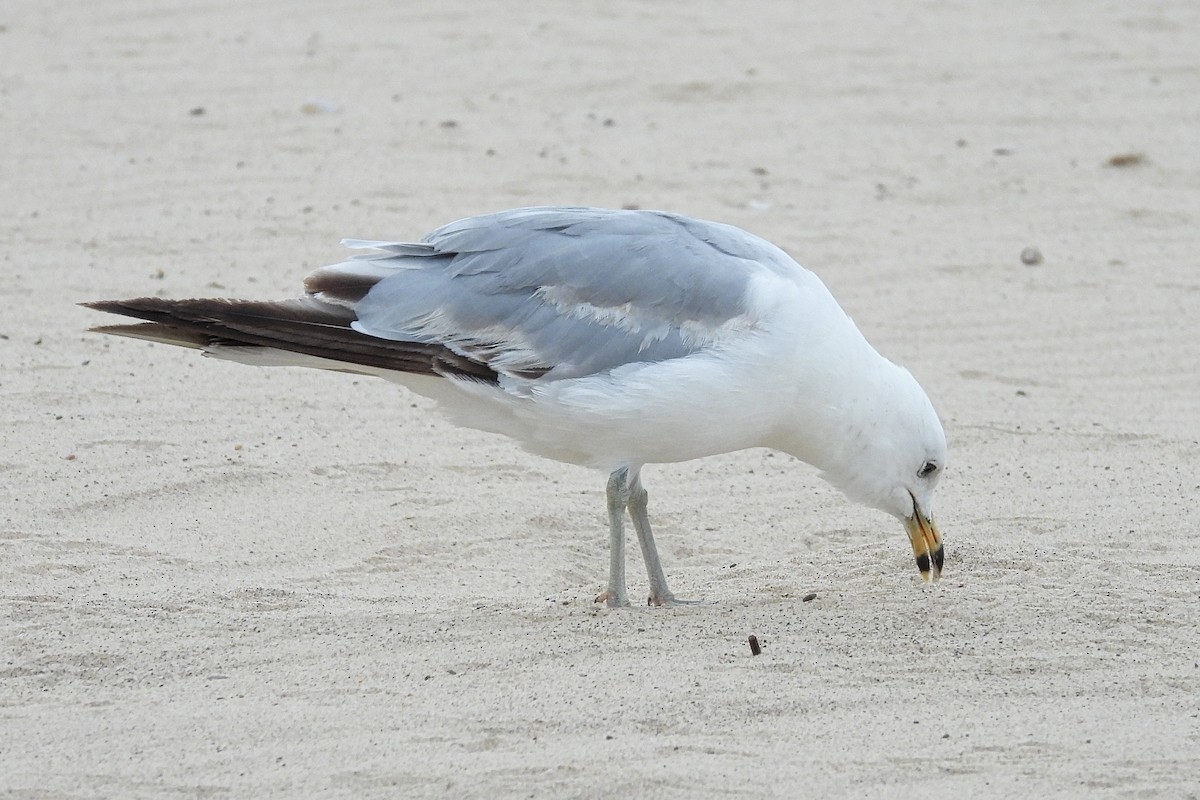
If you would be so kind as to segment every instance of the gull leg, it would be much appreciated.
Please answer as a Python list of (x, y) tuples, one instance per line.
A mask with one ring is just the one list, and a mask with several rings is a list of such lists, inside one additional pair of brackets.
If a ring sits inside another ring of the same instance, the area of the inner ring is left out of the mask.
[(606, 489), (606, 497), (610, 528), (610, 571), (607, 589), (596, 598), (595, 603), (604, 602), (610, 607), (629, 606), (625, 573), (625, 544), (624, 521), (625, 511), (629, 501), (629, 469), (621, 468), (610, 474)]
[(687, 604), (695, 601), (680, 601), (673, 596), (668, 587), (651, 529), (648, 513), (648, 494), (641, 483), (639, 473), (635, 472), (629, 487), (628, 508), (638, 539), (648, 576), (650, 588), (648, 604), (657, 606)]

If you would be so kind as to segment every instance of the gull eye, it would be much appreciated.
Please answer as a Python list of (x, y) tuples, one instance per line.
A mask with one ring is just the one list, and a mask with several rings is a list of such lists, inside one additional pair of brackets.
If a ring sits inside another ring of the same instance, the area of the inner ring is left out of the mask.
[(917, 472), (919, 478), (925, 478), (937, 471), (938, 465), (932, 461), (926, 461)]

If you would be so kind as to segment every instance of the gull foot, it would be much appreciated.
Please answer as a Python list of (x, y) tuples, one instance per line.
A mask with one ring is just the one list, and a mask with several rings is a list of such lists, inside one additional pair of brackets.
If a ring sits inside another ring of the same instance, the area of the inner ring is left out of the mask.
[(653, 593), (648, 597), (647, 606), (670, 607), (704, 605), (707, 601), (699, 600), (685, 600), (676, 598), (669, 592), (663, 593)]
[(598, 604), (603, 603), (611, 608), (622, 607), (628, 607), (631, 605), (627, 595), (623, 592), (618, 592), (610, 588), (600, 594), (595, 598), (594, 602)]

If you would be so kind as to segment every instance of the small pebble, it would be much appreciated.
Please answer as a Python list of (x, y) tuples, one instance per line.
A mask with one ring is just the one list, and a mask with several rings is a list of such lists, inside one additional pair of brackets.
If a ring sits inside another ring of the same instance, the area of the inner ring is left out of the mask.
[(811, 592), (802, 597), (802, 602), (809, 602), (817, 598), (817, 593)]
[(1131, 152), (1114, 155), (1106, 161), (1107, 166), (1119, 168), (1133, 167), (1143, 164), (1146, 160), (1143, 154), (1136, 152)]
[(1032, 246), (1024, 248), (1021, 252), (1020, 257), (1022, 263), (1028, 265), (1037, 265), (1043, 262), (1043, 256), (1039, 249)]
[(337, 111), (337, 107), (331, 102), (323, 100), (315, 99), (304, 102), (300, 107), (300, 112), (310, 116), (333, 113)]

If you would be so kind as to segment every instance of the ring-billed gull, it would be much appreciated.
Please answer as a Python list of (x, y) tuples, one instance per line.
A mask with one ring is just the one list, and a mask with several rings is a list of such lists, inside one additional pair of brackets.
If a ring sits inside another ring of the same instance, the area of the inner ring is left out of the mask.
[(885, 359), (868, 343), (819, 279), (773, 244), (735, 227), (663, 212), (543, 206), (476, 216), (445, 225), (418, 242), (343, 240), (346, 247), (371, 251), (314, 271), (306, 280), (304, 297), (280, 301), (146, 298), (86, 303), (89, 307), (149, 321), (93, 330), (202, 349), (208, 355), (254, 365), (306, 366), (385, 377), (431, 398), (459, 424), (508, 435), (539, 456), (606, 470), (610, 537), (609, 583), (596, 602), (627, 606), (624, 519), (630, 514), (649, 577), (650, 604), (678, 603), (669, 590), (653, 538), (640, 473), (644, 464), (681, 461), (758, 446), (781, 450), (815, 466), (850, 498), (889, 513), (903, 521), (922, 578), (937, 581), (944, 563), (941, 536), (932, 518), (932, 494), (947, 461), (944, 431), (926, 394), (908, 371)]

